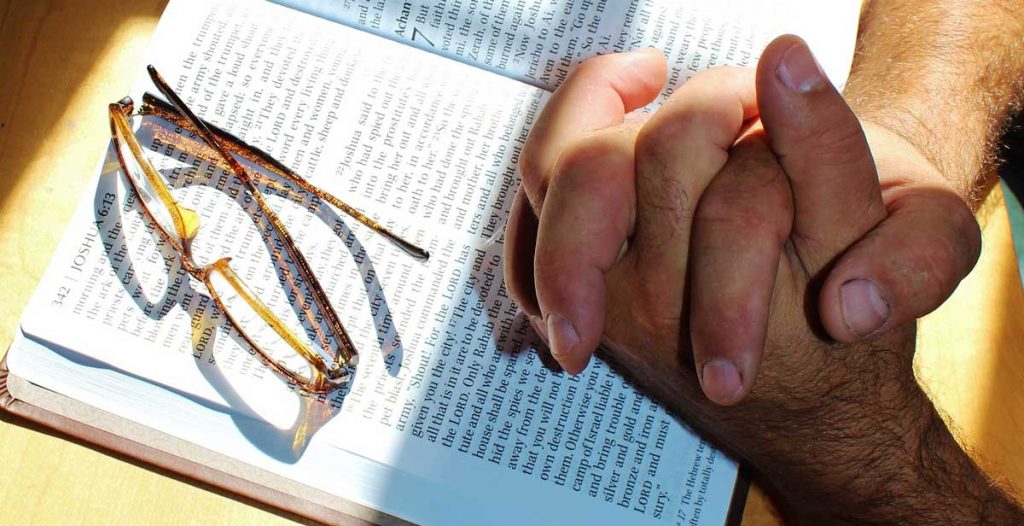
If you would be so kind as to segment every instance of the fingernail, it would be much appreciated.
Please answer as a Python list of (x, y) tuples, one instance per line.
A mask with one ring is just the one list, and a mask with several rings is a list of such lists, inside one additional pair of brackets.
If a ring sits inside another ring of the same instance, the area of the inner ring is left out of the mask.
[(619, 67), (625, 67), (632, 71), (644, 71), (648, 66), (651, 61), (658, 60), (663, 60), (663, 53), (658, 50), (650, 48), (642, 48), (624, 53), (622, 57), (624, 60)]
[(579, 336), (571, 324), (564, 318), (557, 314), (549, 313), (546, 318), (547, 331), (549, 339), (549, 347), (555, 359), (565, 367), (566, 366), (565, 359), (569, 357), (573, 349), (579, 341)]
[(878, 286), (871, 281), (863, 279), (847, 281), (840, 289), (841, 305), (845, 322), (848, 328), (859, 337), (865, 337), (875, 332), (883, 326), (889, 317), (890, 309), (888, 304), (881, 294)]
[(652, 48), (640, 48), (626, 52), (622, 57), (626, 58), (630, 63), (646, 60), (656, 56), (663, 56), (663, 53), (659, 50)]
[(808, 47), (804, 44), (794, 44), (785, 52), (776, 70), (776, 75), (785, 86), (791, 90), (800, 93), (807, 93), (823, 85), (826, 81), (826, 77), (820, 66), (811, 53)]
[(703, 364), (701, 375), (701, 385), (707, 397), (716, 403), (725, 404), (735, 400), (742, 390), (742, 378), (736, 366), (730, 361), (724, 358), (714, 358)]

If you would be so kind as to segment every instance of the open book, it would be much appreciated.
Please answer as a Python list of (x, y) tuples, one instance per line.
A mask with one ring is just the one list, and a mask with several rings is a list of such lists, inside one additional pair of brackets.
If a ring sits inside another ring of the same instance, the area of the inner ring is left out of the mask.
[[(172, 0), (157, 29), (149, 59), (198, 115), (268, 153), (431, 253), (429, 262), (416, 261), (324, 203), (283, 198), (269, 183), (261, 187), (309, 260), (362, 356), (350, 386), (329, 396), (313, 396), (292, 387), (260, 363), (199, 285), (194, 284), (142, 214), (111, 150), (105, 153), (77, 212), (22, 320), (22, 332), (8, 352), (2, 402), (10, 409), (59, 426), (76, 425), (76, 434), (319, 520), (336, 521), (348, 516), (379, 522), (438, 524), (721, 524), (733, 503), (738, 468), (597, 359), (577, 378), (553, 371), (542, 363), (537, 340), (502, 285), (502, 232), (518, 182), (516, 164), (530, 127), (552, 92), (578, 61), (596, 54), (650, 46), (663, 48), (673, 68), (665, 95), (700, 69), (719, 64), (752, 64), (768, 40), (787, 31), (805, 36), (835, 83), (843, 82), (852, 54), (859, 2), (763, 2), (552, 0), (326, 1), (249, 2)], [(188, 132), (172, 127), (139, 135), (178, 197), (200, 212), (204, 227), (253, 281), (274, 288), (274, 275), (260, 279), (264, 246), (237, 215), (246, 198), (218, 166), (190, 147)], [(134, 100), (152, 88), (146, 79), (136, 85)]]

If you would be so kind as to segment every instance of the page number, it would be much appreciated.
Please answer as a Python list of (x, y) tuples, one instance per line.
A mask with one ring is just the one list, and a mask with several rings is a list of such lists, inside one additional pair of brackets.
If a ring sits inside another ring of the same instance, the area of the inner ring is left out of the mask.
[(418, 39), (424, 41), (432, 47), (436, 47), (435, 46), (432, 41), (427, 38), (424, 33), (422, 33), (419, 29), (414, 27), (412, 34), (412, 41), (417, 41)]

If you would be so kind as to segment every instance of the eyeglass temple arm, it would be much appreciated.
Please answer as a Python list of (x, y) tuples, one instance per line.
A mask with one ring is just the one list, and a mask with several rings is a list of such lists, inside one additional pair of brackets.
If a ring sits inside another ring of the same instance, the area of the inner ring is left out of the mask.
[[(310, 266), (281, 220), (269, 206), (240, 162), (227, 151), (219, 139), (202, 123), (159, 74), (151, 64), (147, 70), (153, 82), (181, 114), (187, 118), (203, 139), (219, 154), (250, 193), (252, 198), (264, 214), (271, 228), (279, 238), (287, 255), (307, 286), (313, 301), (318, 307), (325, 318), (325, 322), (332, 332), (339, 350), (334, 360), (353, 364), (357, 351)], [(323, 331), (318, 322), (314, 327), (322, 343), (327, 346), (330, 335)], [(314, 318), (305, 302), (295, 304), (308, 313), (310, 320)], [(282, 254), (273, 254), (283, 268), (287, 263)]]
[[(306, 191), (329, 203), (384, 237), (405, 253), (418, 260), (425, 261), (429, 259), (429, 252), (406, 240), (332, 194), (310, 183), (285, 165), (262, 150), (243, 141), (232, 134), (204, 120), (196, 118), (201, 122), (215, 135), (224, 142), (227, 148), (247, 158), (251, 155), (256, 158), (250, 160), (263, 164)], [(167, 119), (184, 126), (197, 133), (189, 119), (185, 117), (172, 105), (146, 92), (143, 97), (144, 107), (152, 107), (159, 113), (173, 118)]]

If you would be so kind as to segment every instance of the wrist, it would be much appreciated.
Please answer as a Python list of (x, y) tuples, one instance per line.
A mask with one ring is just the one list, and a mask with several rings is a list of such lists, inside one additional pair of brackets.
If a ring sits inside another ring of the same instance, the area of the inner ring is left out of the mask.
[(970, 203), (975, 204), (978, 191), (994, 181), (999, 139), (1010, 118), (1020, 107), (1024, 84), (1024, 56), (1020, 52), (1020, 37), (1024, 32), (1024, 19), (1019, 18), (1020, 3), (999, 0), (922, 2), (918, 0), (873, 0), (863, 14), (854, 61), (844, 95), (858, 116), (895, 132), (914, 145)]
[(896, 193), (905, 188), (918, 188), (925, 186), (954, 193), (964, 201), (968, 201), (968, 192), (947, 175), (943, 174), (935, 160), (939, 155), (929, 151), (916, 143), (897, 127), (892, 126), (892, 119), (879, 120), (875, 118), (860, 116), (860, 120), (877, 168), (880, 185), (888, 203), (894, 197), (887, 194)]
[[(878, 167), (883, 189), (901, 183), (922, 184), (949, 189), (974, 209), (978, 203), (979, 190), (987, 188), (995, 178), (994, 139), (989, 139), (989, 132), (981, 130), (989, 125), (976, 115), (961, 114), (951, 119), (959, 123), (956, 127), (925, 113), (936, 110), (920, 107), (921, 101), (909, 102), (904, 105), (901, 101), (883, 100), (866, 104), (862, 98), (853, 108), (862, 123)], [(886, 161), (897, 161), (904, 165), (915, 164), (916, 171), (903, 170), (910, 178), (905, 181), (885, 181), (893, 172), (882, 164)], [(886, 156), (884, 151), (879, 151), (879, 145), (898, 146), (898, 155)], [(877, 104), (884, 104), (885, 108), (878, 108)]]

